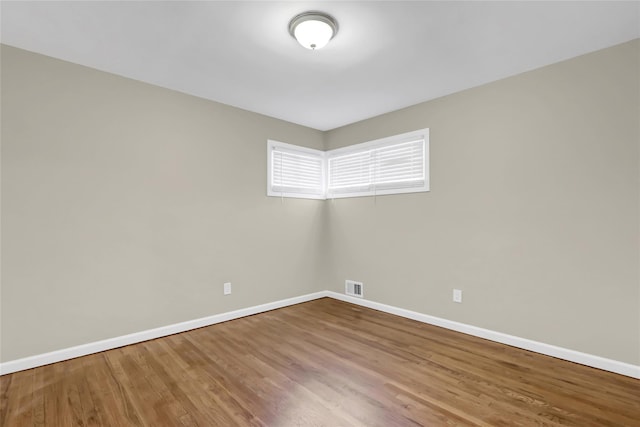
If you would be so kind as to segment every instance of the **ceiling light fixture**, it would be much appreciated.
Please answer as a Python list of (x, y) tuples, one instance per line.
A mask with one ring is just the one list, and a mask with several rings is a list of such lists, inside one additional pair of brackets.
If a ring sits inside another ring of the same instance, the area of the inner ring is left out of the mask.
[(325, 13), (317, 11), (307, 11), (296, 16), (289, 22), (289, 32), (303, 47), (313, 50), (322, 48), (337, 34), (338, 28), (337, 21), (331, 16)]

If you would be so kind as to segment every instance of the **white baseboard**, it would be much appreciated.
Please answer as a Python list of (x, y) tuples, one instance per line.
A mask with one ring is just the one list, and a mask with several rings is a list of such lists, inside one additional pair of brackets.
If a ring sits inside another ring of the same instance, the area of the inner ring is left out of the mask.
[(103, 340), (11, 361), (0, 363), (0, 375), (8, 374), (95, 353), (166, 336), (223, 322), (276, 309), (320, 298), (327, 296), (325, 291), (314, 293), (228, 312), (188, 321)]
[(508, 345), (584, 365), (635, 378), (640, 379), (640, 366), (626, 363), (552, 345), (494, 331), (433, 316), (380, 303), (364, 299), (349, 296), (327, 290), (326, 295), (332, 298), (348, 302), (406, 318), (456, 331)]
[(323, 291), (206, 317), (99, 341), (7, 362), (0, 363), (0, 375), (7, 374), (116, 348), (215, 324), (292, 305), (325, 297), (329, 297), (392, 314), (501, 343), (596, 368), (635, 378), (640, 379), (640, 366), (601, 357), (527, 339), (404, 309), (331, 291)]

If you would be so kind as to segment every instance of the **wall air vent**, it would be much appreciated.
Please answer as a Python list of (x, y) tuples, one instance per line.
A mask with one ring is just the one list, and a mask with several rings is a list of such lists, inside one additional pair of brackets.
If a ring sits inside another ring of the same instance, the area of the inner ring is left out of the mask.
[(345, 283), (345, 293), (348, 295), (363, 298), (363, 283), (350, 280), (346, 280)]

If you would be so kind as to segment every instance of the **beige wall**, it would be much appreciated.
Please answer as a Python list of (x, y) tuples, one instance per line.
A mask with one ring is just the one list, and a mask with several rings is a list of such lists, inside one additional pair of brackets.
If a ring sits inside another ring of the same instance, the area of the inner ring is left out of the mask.
[[(431, 158), (431, 193), (334, 200), (328, 203), (330, 273), (328, 288), (342, 293), (345, 279), (362, 280), (367, 299), (630, 363), (640, 364), (639, 191), (640, 43), (635, 41), (327, 132), (325, 136), (329, 149), (426, 127), (430, 128)], [(452, 303), (452, 288), (463, 289), (463, 304)]]
[[(320, 249), (323, 201), (266, 198), (266, 140), (271, 138), (321, 149), (323, 134), (314, 130), (17, 49), (2, 46), (2, 216), (1, 361), (5, 361), (307, 293), (318, 290), (323, 253)], [(223, 298), (222, 283), (231, 280), (234, 294)]]
[[(324, 289), (342, 292), (345, 278), (364, 281), (368, 299), (630, 363), (640, 363), (639, 139), (639, 41), (636, 41), (324, 133), (6, 46), (2, 46), (2, 207), (1, 362)], [(319, 148), (334, 148), (429, 126), (431, 137), (431, 193), (322, 201), (266, 198), (266, 142), (267, 138)], [(453, 287), (464, 290), (464, 304), (450, 302)], [(222, 297), (222, 282), (233, 282), (233, 295)]]

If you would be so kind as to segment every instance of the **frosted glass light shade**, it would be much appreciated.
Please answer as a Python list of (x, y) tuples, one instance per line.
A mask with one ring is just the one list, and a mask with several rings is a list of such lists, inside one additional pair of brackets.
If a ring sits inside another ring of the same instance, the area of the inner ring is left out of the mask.
[(333, 36), (333, 29), (326, 23), (321, 21), (309, 20), (297, 25), (294, 32), (295, 37), (302, 46), (308, 49), (319, 49), (325, 46)]
[(322, 48), (334, 37), (337, 32), (337, 22), (330, 16), (321, 12), (307, 12), (298, 15), (292, 19), (289, 25), (289, 33), (304, 47), (313, 50)]

